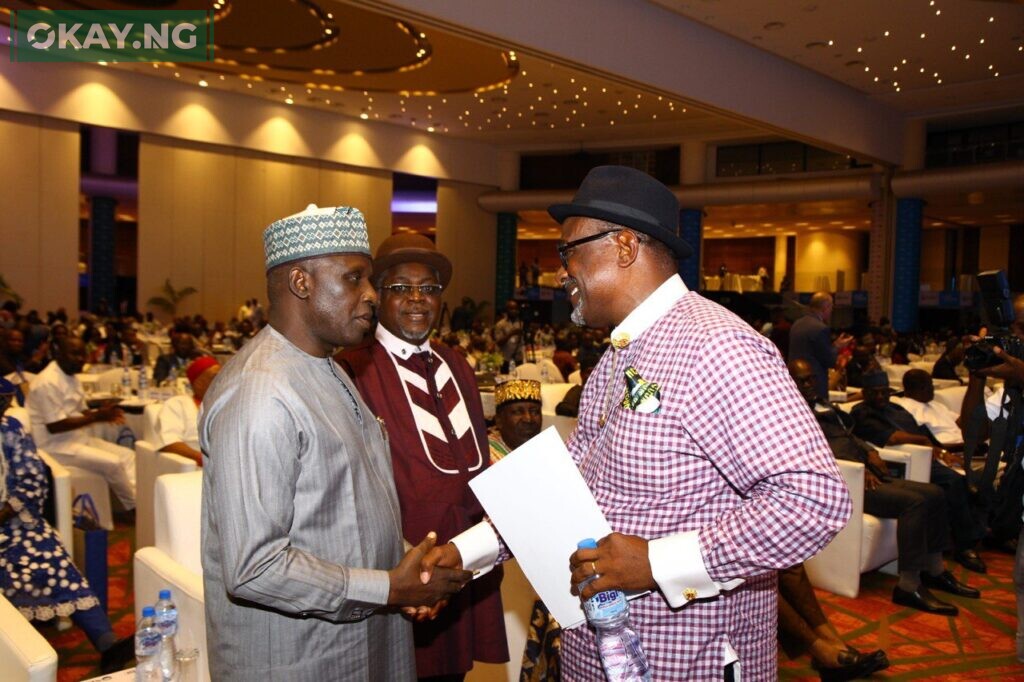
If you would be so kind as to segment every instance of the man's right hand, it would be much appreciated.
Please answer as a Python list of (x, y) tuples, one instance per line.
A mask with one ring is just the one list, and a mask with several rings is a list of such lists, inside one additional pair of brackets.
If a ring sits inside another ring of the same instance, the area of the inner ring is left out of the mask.
[(423, 563), (432, 550), (435, 550), (436, 534), (431, 531), (420, 544), (409, 550), (398, 565), (389, 571), (390, 587), (388, 599), (388, 605), (419, 607), (419, 606), (431, 606), (460, 591), (465, 584), (472, 578), (472, 573), (453, 567), (439, 566), (435, 561), (429, 576), (423, 574)]
[(841, 333), (839, 337), (834, 341), (834, 346), (839, 349), (842, 349), (848, 346), (854, 341), (854, 337), (849, 334), (845, 333)]

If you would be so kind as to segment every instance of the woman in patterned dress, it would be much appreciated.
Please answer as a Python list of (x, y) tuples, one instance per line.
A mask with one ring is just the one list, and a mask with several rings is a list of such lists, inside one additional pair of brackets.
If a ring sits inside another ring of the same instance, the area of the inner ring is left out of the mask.
[(84, 631), (92, 644), (102, 654), (101, 669), (105, 672), (116, 670), (131, 657), (131, 639), (117, 640), (107, 616), (85, 578), (74, 565), (56, 532), (43, 517), (43, 507), (49, 491), (45, 464), (37, 453), (34, 442), (17, 419), (4, 415), (14, 399), (15, 387), (11, 382), (0, 378), (0, 440), (3, 456), (0, 460), (0, 591), (29, 621), (44, 621), (67, 616)]

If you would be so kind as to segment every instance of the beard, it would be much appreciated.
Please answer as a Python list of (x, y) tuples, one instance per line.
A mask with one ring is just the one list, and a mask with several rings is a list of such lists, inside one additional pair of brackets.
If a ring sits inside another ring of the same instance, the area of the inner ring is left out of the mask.
[[(583, 294), (578, 292), (577, 302), (573, 308), (570, 318), (573, 323), (581, 327), (586, 327), (584, 312), (585, 304)], [(571, 292), (574, 288), (579, 292), (579, 287), (577, 281), (573, 278), (568, 278), (563, 286), (566, 292), (571, 296)]]

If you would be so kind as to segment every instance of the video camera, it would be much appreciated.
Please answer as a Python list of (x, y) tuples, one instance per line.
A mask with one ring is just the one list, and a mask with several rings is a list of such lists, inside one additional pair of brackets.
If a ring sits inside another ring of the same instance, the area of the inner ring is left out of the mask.
[(994, 351), (994, 347), (999, 347), (1007, 354), (1015, 358), (1024, 360), (1024, 340), (1013, 334), (1010, 328), (1015, 319), (1015, 315), (1006, 273), (1001, 270), (980, 272), (977, 277), (981, 299), (983, 316), (989, 327), (989, 334), (965, 350), (964, 366), (971, 371), (994, 366), (1004, 362)]

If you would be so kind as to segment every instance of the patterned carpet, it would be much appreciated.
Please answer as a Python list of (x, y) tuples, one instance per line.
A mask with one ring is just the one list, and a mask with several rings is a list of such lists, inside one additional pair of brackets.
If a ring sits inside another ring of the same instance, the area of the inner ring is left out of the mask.
[[(982, 600), (972, 600), (942, 595), (957, 604), (962, 613), (956, 618), (934, 616), (892, 604), (890, 596), (896, 578), (876, 572), (863, 576), (860, 595), (855, 601), (823, 592), (817, 593), (830, 619), (849, 644), (866, 651), (882, 647), (888, 653), (892, 666), (872, 679), (899, 680), (1024, 680), (1024, 665), (1017, 663), (1015, 657), (1016, 608), (1012, 579), (1013, 556), (986, 551), (983, 555), (989, 566), (989, 574), (973, 574), (957, 566), (956, 576), (983, 591)], [(133, 526), (118, 523), (109, 540), (109, 595), (111, 620), (119, 637), (131, 635), (134, 629), (132, 574)], [(98, 675), (98, 656), (77, 627), (59, 633), (54, 626), (44, 626), (41, 631), (59, 653), (58, 682), (74, 682)], [(806, 658), (790, 661), (780, 652), (779, 673), (780, 680), (813, 680), (818, 678)]]

